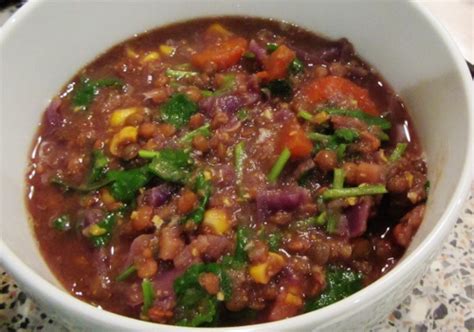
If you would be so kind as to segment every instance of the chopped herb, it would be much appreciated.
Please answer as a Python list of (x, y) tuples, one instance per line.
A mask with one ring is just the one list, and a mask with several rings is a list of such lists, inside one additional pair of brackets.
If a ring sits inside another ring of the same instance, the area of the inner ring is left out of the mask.
[(53, 228), (60, 231), (66, 231), (70, 229), (71, 229), (71, 221), (69, 216), (65, 214), (64, 214), (55, 219), (52, 223)]
[(395, 148), (389, 158), (389, 161), (392, 162), (398, 161), (403, 155), (407, 147), (407, 144), (405, 143), (397, 143), (396, 147)]
[(249, 116), (248, 111), (246, 108), (241, 108), (237, 113), (236, 115), (239, 121), (243, 121), (247, 120)]
[(359, 138), (359, 134), (356, 130), (348, 128), (341, 128), (335, 130), (334, 135), (338, 138), (348, 143), (352, 143), (353, 142), (357, 139)]
[(276, 252), (277, 251), (280, 249), (282, 242), (282, 234), (279, 232), (276, 232), (268, 234), (267, 241), (270, 251)]
[(291, 62), (291, 63), (289, 67), (290, 73), (294, 75), (298, 74), (304, 71), (304, 64), (300, 59), (296, 58)]
[(329, 142), (330, 141), (332, 137), (331, 135), (327, 135), (315, 132), (313, 132), (308, 134), (308, 138), (311, 140), (325, 144)]
[(88, 184), (92, 184), (100, 180), (105, 176), (107, 171), (107, 167), (109, 160), (101, 150), (93, 150), (92, 155), (92, 167), (89, 178), (88, 183)]
[(186, 125), (193, 114), (197, 112), (198, 109), (197, 104), (188, 99), (185, 94), (174, 94), (160, 109), (161, 119), (164, 121), (173, 125), (177, 128), (180, 128)]
[(185, 183), (188, 179), (193, 162), (189, 153), (183, 150), (171, 149), (161, 149), (163, 150), (157, 151), (148, 167), (151, 172), (166, 181), (180, 183)]
[(61, 190), (68, 191), (74, 191), (81, 192), (85, 193), (97, 190), (111, 183), (113, 181), (111, 180), (106, 178), (104, 179), (91, 184), (86, 184), (76, 185), (69, 183), (63, 179), (59, 176), (55, 176), (49, 181), (53, 184), (58, 186), (63, 189)]
[(181, 70), (175, 70), (168, 68), (165, 73), (166, 76), (170, 78), (172, 78), (178, 80), (185, 78), (193, 77), (198, 75), (199, 74), (198, 72)]
[(362, 282), (363, 275), (360, 273), (338, 268), (332, 267), (327, 270), (326, 275), (327, 286), (321, 295), (314, 299), (309, 299), (306, 303), (305, 308), (305, 312), (316, 310), (334, 303), (343, 299), (351, 295), (359, 290), (363, 287)]
[(138, 154), (139, 156), (140, 157), (146, 159), (152, 159), (159, 155), (159, 153), (158, 151), (146, 150), (139, 150)]
[(119, 282), (124, 281), (133, 275), (137, 270), (137, 269), (134, 265), (130, 265), (130, 266), (118, 275), (115, 280)]
[(107, 179), (113, 183), (109, 187), (111, 195), (116, 199), (122, 202), (129, 202), (136, 198), (139, 189), (143, 187), (148, 183), (151, 178), (151, 174), (150, 174), (147, 166), (126, 170), (112, 170), (107, 173)]
[(237, 229), (236, 234), (236, 247), (234, 256), (234, 260), (235, 260), (242, 263), (247, 261), (247, 253), (246, 248), (250, 240), (249, 238), (250, 234), (250, 230), (247, 228), (241, 227)]
[(310, 113), (306, 111), (299, 111), (297, 115), (298, 116), (304, 119), (304, 120), (311, 121), (313, 120), (313, 115)]
[(98, 228), (102, 229), (103, 233), (99, 235), (92, 235), (88, 237), (93, 247), (102, 247), (108, 244), (112, 236), (112, 231), (116, 223), (116, 215), (113, 213), (108, 213), (103, 220), (96, 224)]
[(325, 112), (331, 115), (337, 115), (351, 117), (356, 118), (364, 122), (369, 125), (375, 125), (380, 127), (381, 129), (386, 130), (391, 128), (391, 123), (387, 120), (380, 117), (372, 116), (360, 110), (346, 109), (322, 109), (321, 112)]
[(235, 146), (234, 153), (234, 161), (236, 173), (237, 181), (240, 184), (242, 181), (244, 165), (244, 161), (246, 157), (245, 148), (245, 142), (241, 141)]
[(429, 192), (431, 185), (430, 181), (427, 180), (424, 185), (424, 188), (426, 192)]
[(209, 97), (213, 95), (214, 93), (213, 91), (207, 90), (201, 90), (201, 95), (204, 97)]
[(380, 184), (375, 185), (362, 185), (358, 187), (349, 188), (335, 189), (328, 189), (322, 194), (323, 199), (328, 200), (356, 196), (374, 195), (387, 193), (387, 190), (384, 185)]
[(266, 46), (267, 53), (273, 53), (279, 46), (278, 44), (274, 43), (267, 43)]
[(142, 314), (146, 315), (148, 314), (148, 310), (152, 307), (155, 296), (152, 282), (148, 279), (144, 279), (142, 282), (141, 287), (142, 285), (143, 302), (142, 311), (141, 309)]
[(244, 58), (249, 59), (255, 59), (256, 57), (256, 56), (253, 52), (247, 51), (243, 54), (243, 56)]
[(212, 190), (211, 184), (210, 180), (206, 179), (205, 175), (203, 173), (199, 173), (195, 181), (194, 188), (197, 192), (200, 197), (200, 201), (198, 206), (191, 214), (187, 216), (186, 220), (192, 220), (194, 223), (199, 224), (201, 223), (204, 217), (205, 210), (209, 200)]
[(235, 88), (236, 84), (236, 78), (235, 74), (229, 73), (231, 74), (224, 74), (223, 76), (223, 80), (219, 88), (211, 95), (218, 96), (219, 96), (232, 91)]
[(292, 95), (292, 88), (291, 84), (288, 80), (284, 79), (276, 79), (278, 80), (273, 80), (269, 82), (266, 86), (266, 88), (268, 88), (270, 92), (273, 97), (280, 97), (284, 99), (289, 99)]
[(345, 173), (344, 175), (344, 170), (340, 168), (335, 168), (334, 171), (333, 184), (333, 188), (338, 189), (339, 189), (343, 188)]
[(88, 78), (84, 78), (86, 79), (82, 79), (74, 93), (72, 100), (72, 104), (76, 107), (80, 109), (86, 109), (91, 104), (95, 97), (98, 93), (100, 88), (107, 87), (114, 87), (121, 88), (124, 84), (121, 80), (114, 78), (108, 78), (97, 80), (91, 80)]
[(276, 182), (277, 179), (288, 161), (291, 156), (290, 150), (286, 147), (281, 153), (272, 168), (268, 176), (268, 180), (272, 183)]
[(208, 138), (211, 134), (210, 129), (209, 131), (210, 126), (208, 123), (204, 125), (185, 134), (184, 136), (180, 138), (179, 142), (183, 144), (184, 144), (192, 142), (193, 138), (199, 135)]

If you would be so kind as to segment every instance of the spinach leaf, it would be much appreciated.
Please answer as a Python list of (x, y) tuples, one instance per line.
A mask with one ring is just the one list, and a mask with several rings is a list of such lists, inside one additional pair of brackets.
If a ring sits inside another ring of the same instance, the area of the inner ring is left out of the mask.
[(276, 79), (278, 80), (273, 80), (269, 82), (266, 86), (266, 88), (268, 88), (270, 92), (273, 97), (280, 97), (285, 100), (287, 100), (291, 98), (292, 94), (292, 88), (291, 84), (288, 80), (284, 79)]
[(175, 94), (160, 108), (161, 116), (162, 120), (173, 125), (177, 128), (181, 128), (187, 124), (191, 116), (192, 115), (197, 112), (198, 109), (197, 104), (191, 101), (183, 94)]
[(305, 307), (306, 312), (312, 311), (326, 306), (341, 300), (356, 292), (362, 288), (362, 274), (355, 272), (339, 268), (332, 267), (327, 270), (326, 274), (327, 288), (318, 298), (307, 300)]
[(107, 166), (109, 161), (105, 154), (100, 150), (93, 150), (92, 155), (93, 156), (92, 161), (92, 166), (88, 182), (88, 184), (92, 184), (96, 182), (104, 177), (107, 171)]
[(296, 75), (304, 71), (304, 64), (300, 59), (296, 58), (290, 63), (289, 69), (291, 74)]
[(136, 197), (138, 190), (147, 184), (151, 178), (147, 165), (143, 167), (127, 170), (112, 170), (107, 173), (107, 179), (113, 183), (110, 186), (110, 192), (113, 197), (118, 200), (124, 202), (130, 202)]
[(166, 181), (181, 183), (185, 183), (190, 173), (190, 169), (193, 163), (189, 153), (182, 150), (170, 149), (162, 149), (164, 150), (157, 151), (152, 161), (148, 167), (150, 171), (161, 178)]
[(192, 220), (194, 223), (199, 224), (201, 223), (204, 217), (205, 210), (211, 194), (212, 188), (210, 180), (207, 180), (203, 173), (199, 173), (195, 181), (194, 188), (200, 197), (200, 201), (198, 206), (191, 214), (187, 216), (186, 220)]
[(122, 81), (116, 78), (108, 78), (97, 80), (91, 80), (88, 78), (83, 78), (78, 86), (72, 99), (72, 103), (74, 106), (84, 110), (91, 104), (95, 97), (98, 93), (100, 88), (107, 87), (114, 87), (121, 88), (124, 84)]
[(113, 213), (108, 213), (103, 220), (96, 224), (98, 227), (104, 231), (102, 234), (98, 235), (93, 235), (89, 237), (89, 240), (94, 247), (102, 247), (106, 245), (107, 245), (110, 240), (112, 235), (112, 231), (116, 223), (116, 215)]

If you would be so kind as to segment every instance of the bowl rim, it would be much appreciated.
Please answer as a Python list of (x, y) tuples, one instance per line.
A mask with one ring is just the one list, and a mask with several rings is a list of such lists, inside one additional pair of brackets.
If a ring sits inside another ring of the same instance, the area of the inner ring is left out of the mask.
[[(214, 331), (243, 331), (268, 330), (273, 328), (293, 330), (305, 326), (310, 322), (322, 321), (347, 314), (353, 306), (366, 307), (382, 297), (385, 292), (397, 285), (394, 281), (414, 270), (419, 261), (423, 261), (429, 258), (430, 253), (435, 252), (451, 230), (455, 220), (469, 192), (473, 174), (471, 170), (474, 165), (474, 148), (471, 144), (467, 144), (465, 153), (466, 157), (459, 180), (444, 212), (431, 232), (423, 239), (421, 243), (388, 273), (370, 285), (350, 296), (333, 304), (318, 310), (275, 322), (240, 326), (228, 328), (222, 327), (208, 329)], [(124, 329), (150, 329), (184, 330), (182, 327), (152, 323), (120, 315), (103, 310), (76, 298), (63, 289), (46, 280), (24, 263), (13, 253), (0, 237), (0, 263), (25, 289), (27, 294), (31, 288), (33, 294), (39, 298), (48, 298), (47, 303), (56, 310), (61, 308), (75, 314), (82, 320), (92, 320), (94, 324)], [(434, 33), (438, 34), (443, 41), (456, 67), (456, 72), (462, 83), (463, 92), (468, 104), (467, 115), (469, 121), (467, 142), (474, 142), (474, 96), (471, 77), (459, 49), (442, 24), (435, 19), (430, 12), (419, 3), (404, 0), (406, 6), (411, 6), (413, 10), (419, 12)], [(30, 0), (11, 17), (0, 29), (0, 49), (6, 36), (31, 15), (40, 6), (48, 0)], [(194, 330), (197, 328), (184, 328)]]

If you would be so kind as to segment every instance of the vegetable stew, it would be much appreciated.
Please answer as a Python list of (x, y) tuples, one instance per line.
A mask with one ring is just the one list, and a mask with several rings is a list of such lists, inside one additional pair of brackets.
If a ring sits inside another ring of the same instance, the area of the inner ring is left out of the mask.
[(429, 184), (421, 149), (404, 104), (376, 70), (359, 58), (348, 39), (328, 40), (291, 24), (256, 18), (228, 17), (200, 19), (163, 27), (132, 38), (106, 52), (82, 70), (55, 96), (45, 111), (33, 146), (27, 178), (27, 203), (42, 254), (57, 278), (74, 296), (109, 311), (152, 322), (188, 326), (229, 326), (275, 321), (321, 308), (353, 294), (389, 271), (400, 259), (422, 221)]

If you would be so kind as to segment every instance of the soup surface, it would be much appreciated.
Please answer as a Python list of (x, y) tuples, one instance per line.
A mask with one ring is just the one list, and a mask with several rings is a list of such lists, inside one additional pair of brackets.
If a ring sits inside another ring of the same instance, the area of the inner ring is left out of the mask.
[(292, 25), (262, 19), (231, 17), (202, 19), (171, 25), (140, 35), (112, 48), (78, 73), (51, 102), (43, 116), (32, 151), (27, 180), (27, 202), (43, 257), (64, 287), (76, 297), (109, 311), (153, 322), (191, 326), (229, 326), (274, 321), (318, 309), (347, 297), (385, 274), (396, 264), (422, 221), (428, 186), (425, 163), (404, 104), (373, 68), (360, 59), (347, 39), (331, 41)]

